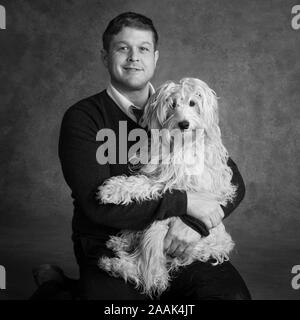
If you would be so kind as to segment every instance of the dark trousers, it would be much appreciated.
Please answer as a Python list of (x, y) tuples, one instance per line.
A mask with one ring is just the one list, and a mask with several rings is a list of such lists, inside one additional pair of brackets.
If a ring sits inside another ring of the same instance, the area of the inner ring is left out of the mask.
[[(208, 263), (195, 262), (188, 266), (180, 269), (174, 275), (169, 288), (162, 294), (159, 300), (164, 301), (180, 299), (181, 301), (200, 300), (251, 300), (250, 294), (243, 280), (237, 271), (229, 261), (217, 266), (213, 266)], [(87, 266), (81, 271), (80, 288), (80, 298), (86, 300), (147, 300), (146, 296), (139, 293), (132, 284), (126, 283), (122, 278), (114, 278), (110, 276), (105, 272), (100, 270), (97, 266)]]
[(66, 277), (64, 283), (61, 283), (54, 280), (47, 281), (41, 284), (29, 299), (30, 300), (40, 301), (51, 300), (79, 300), (79, 280), (71, 279)]
[[(173, 273), (172, 280), (168, 289), (161, 295), (160, 300), (163, 301), (179, 299), (184, 300), (250, 300), (251, 298), (249, 291), (244, 281), (238, 272), (229, 261), (214, 267), (210, 262), (205, 263), (197, 261), (188, 266), (184, 267)], [(97, 261), (99, 257), (100, 251), (104, 249), (102, 244), (93, 239), (87, 238), (80, 238), (78, 242), (74, 242), (75, 255), (80, 266), (80, 272), (79, 291), (81, 299), (96, 300), (147, 300), (148, 298), (137, 291), (132, 284), (126, 282), (121, 278), (115, 278), (110, 276), (104, 271), (100, 270), (97, 266)]]
[[(126, 283), (123, 279), (111, 277), (104, 271), (98, 268), (97, 263), (99, 257), (106, 250), (106, 255), (110, 256), (111, 252), (106, 249), (104, 244), (95, 239), (82, 237), (75, 239), (74, 244), (75, 255), (80, 268), (80, 281), (66, 278), (64, 285), (55, 281), (49, 281), (42, 284), (30, 298), (32, 300), (74, 300), (78, 299), (89, 300), (149, 300), (148, 297), (138, 292), (131, 283)], [(238, 272), (229, 261), (214, 267), (210, 262), (204, 263), (197, 261), (188, 266), (184, 267), (173, 273), (169, 288), (160, 297), (159, 301), (167, 301), (180, 299), (180, 301), (201, 300), (250, 300), (251, 298), (249, 291), (244, 281)]]

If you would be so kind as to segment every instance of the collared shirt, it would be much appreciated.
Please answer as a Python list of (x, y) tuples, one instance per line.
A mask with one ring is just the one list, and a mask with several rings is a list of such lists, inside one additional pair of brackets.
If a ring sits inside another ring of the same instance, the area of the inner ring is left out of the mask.
[[(141, 108), (136, 106), (130, 101), (130, 100), (122, 94), (110, 83), (109, 84), (106, 90), (108, 94), (111, 98), (126, 115), (134, 121), (137, 122), (137, 120), (133, 113), (131, 111), (129, 107), (134, 106), (139, 109)], [(156, 92), (152, 84), (149, 81), (149, 97)]]

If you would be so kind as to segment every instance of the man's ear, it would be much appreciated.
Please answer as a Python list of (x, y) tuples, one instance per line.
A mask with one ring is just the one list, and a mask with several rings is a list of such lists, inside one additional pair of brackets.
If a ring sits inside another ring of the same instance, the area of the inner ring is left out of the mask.
[(108, 66), (108, 54), (106, 50), (104, 49), (101, 50), (101, 55), (102, 61), (105, 67), (107, 68)]
[(159, 52), (157, 49), (154, 53), (155, 57), (155, 66), (156, 66), (159, 56)]

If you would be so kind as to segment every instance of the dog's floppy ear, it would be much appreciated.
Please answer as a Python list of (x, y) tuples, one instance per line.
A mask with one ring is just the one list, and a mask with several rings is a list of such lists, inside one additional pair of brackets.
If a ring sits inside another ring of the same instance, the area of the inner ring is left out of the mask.
[(140, 120), (140, 125), (148, 130), (153, 129), (160, 129), (158, 121), (155, 115), (156, 115), (157, 109), (158, 108), (155, 97), (156, 97), (156, 93), (152, 95), (148, 101), (144, 109), (144, 112)]
[(207, 129), (206, 127), (207, 132), (211, 139), (216, 140), (220, 139), (221, 135), (220, 129), (218, 123), (219, 125), (219, 121), (218, 106), (217, 97), (215, 91), (210, 88), (206, 83), (198, 79), (195, 79), (196, 89), (202, 100), (202, 106), (204, 114), (205, 123), (207, 124)]
[(166, 111), (165, 104), (167, 103), (167, 99), (172, 92), (172, 89), (177, 85), (171, 81), (167, 81), (157, 89), (157, 91), (151, 96), (146, 105), (144, 111), (142, 118), (141, 116), (140, 125), (143, 127), (149, 129), (147, 130), (154, 129), (161, 129), (166, 116)]
[(218, 125), (219, 121), (218, 110), (218, 106), (217, 97), (215, 91), (210, 88), (205, 82), (201, 87), (201, 92), (203, 104), (203, 107), (206, 113), (208, 118), (207, 117), (208, 122), (212, 125)]
[(196, 93), (196, 94), (200, 96), (202, 101), (202, 106), (203, 110), (207, 123), (210, 125), (218, 124), (219, 120), (218, 115), (218, 106), (217, 97), (215, 91), (210, 88), (205, 82), (199, 79), (195, 78), (185, 78), (180, 81), (192, 87)]

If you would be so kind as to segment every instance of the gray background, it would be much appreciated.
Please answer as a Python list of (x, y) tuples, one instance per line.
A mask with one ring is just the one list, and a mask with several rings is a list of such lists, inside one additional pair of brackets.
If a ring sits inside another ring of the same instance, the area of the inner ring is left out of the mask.
[(0, 232), (0, 264), (7, 268), (7, 290), (0, 293), (2, 299), (25, 299), (34, 291), (34, 284), (30, 273), (33, 266), (42, 263), (54, 263), (63, 267), (69, 275), (77, 276), (72, 250), (70, 221), (72, 216), (72, 205), (69, 190), (63, 179), (57, 153), (57, 147), (60, 124), (64, 111), (75, 102), (105, 88), (108, 78), (100, 59), (101, 36), (108, 22), (119, 13), (131, 10), (145, 14), (152, 18), (160, 34), (160, 61), (153, 82), (155, 86), (168, 79), (177, 80), (185, 76), (194, 76), (206, 81), (218, 93), (223, 140), (232, 157), (237, 163), (246, 183), (247, 194), (239, 208), (225, 221), (237, 244), (232, 260), (247, 282), (254, 299), (300, 299), (300, 292), (291, 288), (292, 266), (300, 263), (299, 167), (300, 95), (300, 30), (296, 31), (291, 28), (291, 8), (298, 2), (286, 0), (249, 0), (129, 1), (67, 1), (55, 0), (23, 1), (0, 1), (7, 9), (7, 30), (0, 30), (0, 99), (1, 162), (0, 185), (1, 199)]

